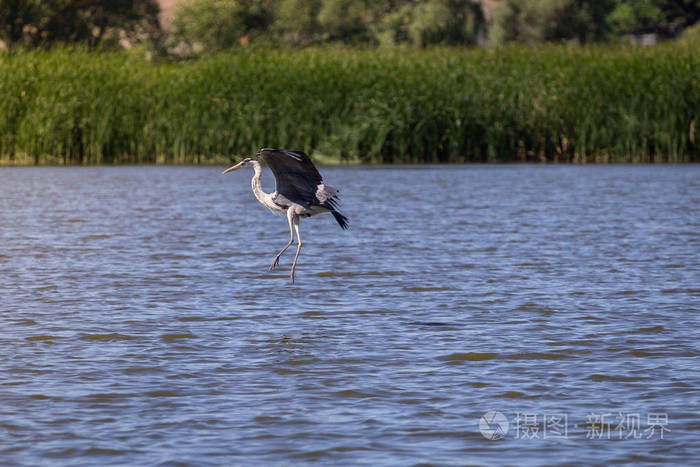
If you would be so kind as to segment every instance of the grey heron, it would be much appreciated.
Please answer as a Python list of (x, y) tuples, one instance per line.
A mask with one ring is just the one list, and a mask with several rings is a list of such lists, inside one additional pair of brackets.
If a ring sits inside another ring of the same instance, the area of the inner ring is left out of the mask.
[(272, 271), (279, 263), (280, 256), (294, 243), (294, 231), (296, 231), (297, 248), (290, 274), (290, 282), (294, 282), (295, 269), (302, 245), (299, 229), (299, 217), (308, 217), (330, 211), (342, 229), (348, 229), (348, 218), (338, 211), (338, 190), (323, 184), (322, 177), (306, 153), (294, 150), (265, 148), (256, 153), (268, 166), (273, 172), (276, 182), (276, 187), (274, 193), (265, 193), (262, 189), (260, 180), (262, 173), (261, 165), (256, 159), (247, 158), (222, 172), (224, 174), (246, 167), (254, 168), (254, 174), (251, 182), (253, 193), (260, 203), (274, 212), (286, 213), (290, 234), (290, 239), (286, 246), (275, 256), (269, 268)]

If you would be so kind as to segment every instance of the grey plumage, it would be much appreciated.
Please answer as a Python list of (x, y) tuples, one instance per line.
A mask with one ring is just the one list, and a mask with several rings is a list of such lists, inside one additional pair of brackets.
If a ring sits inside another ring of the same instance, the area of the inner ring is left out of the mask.
[(348, 220), (339, 210), (338, 189), (324, 185), (320, 174), (308, 156), (304, 152), (292, 150), (263, 148), (256, 154), (267, 164), (275, 176), (276, 188), (273, 193), (266, 193), (262, 191), (260, 180), (262, 172), (260, 163), (253, 159), (247, 158), (223, 172), (224, 174), (245, 167), (252, 167), (255, 172), (251, 182), (252, 189), (257, 199), (270, 210), (286, 213), (290, 229), (290, 241), (276, 256), (270, 266), (270, 270), (274, 269), (278, 263), (281, 256), (294, 241), (294, 229), (297, 234), (297, 250), (290, 274), (290, 279), (293, 284), (296, 264), (302, 244), (299, 231), (299, 217), (308, 217), (325, 212), (330, 212), (341, 227), (346, 230), (349, 226)]

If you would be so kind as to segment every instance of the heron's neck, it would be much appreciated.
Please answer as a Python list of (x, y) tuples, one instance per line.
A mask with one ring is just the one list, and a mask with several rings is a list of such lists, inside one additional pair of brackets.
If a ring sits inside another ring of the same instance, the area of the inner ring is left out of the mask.
[(261, 164), (254, 160), (254, 175), (252, 178), (251, 183), (252, 189), (256, 198), (263, 204), (268, 207), (271, 202), (271, 195), (263, 191), (261, 185), (260, 178), (261, 180), (262, 171)]

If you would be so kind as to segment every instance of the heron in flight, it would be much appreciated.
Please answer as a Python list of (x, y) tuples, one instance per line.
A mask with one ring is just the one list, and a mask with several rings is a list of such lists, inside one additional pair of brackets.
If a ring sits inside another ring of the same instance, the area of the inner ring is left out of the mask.
[(299, 217), (308, 217), (330, 211), (342, 229), (348, 229), (348, 218), (338, 211), (338, 190), (323, 184), (321, 176), (308, 155), (300, 151), (265, 148), (256, 153), (271, 169), (277, 182), (274, 193), (265, 193), (262, 189), (260, 181), (262, 172), (261, 164), (256, 160), (247, 158), (222, 172), (225, 174), (246, 167), (254, 168), (254, 175), (251, 181), (253, 193), (260, 203), (274, 212), (286, 213), (290, 232), (290, 239), (286, 246), (275, 256), (269, 268), (271, 271), (278, 265), (280, 257), (294, 241), (294, 231), (296, 231), (297, 248), (290, 274), (290, 282), (294, 282), (295, 269), (302, 244), (299, 229)]

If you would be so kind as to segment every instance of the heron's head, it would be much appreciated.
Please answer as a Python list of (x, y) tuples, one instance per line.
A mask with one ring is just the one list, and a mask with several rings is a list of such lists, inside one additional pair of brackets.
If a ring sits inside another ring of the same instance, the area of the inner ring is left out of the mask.
[(246, 158), (237, 164), (223, 171), (222, 174), (223, 174), (243, 168), (248, 167), (254, 167), (254, 160), (250, 158)]

